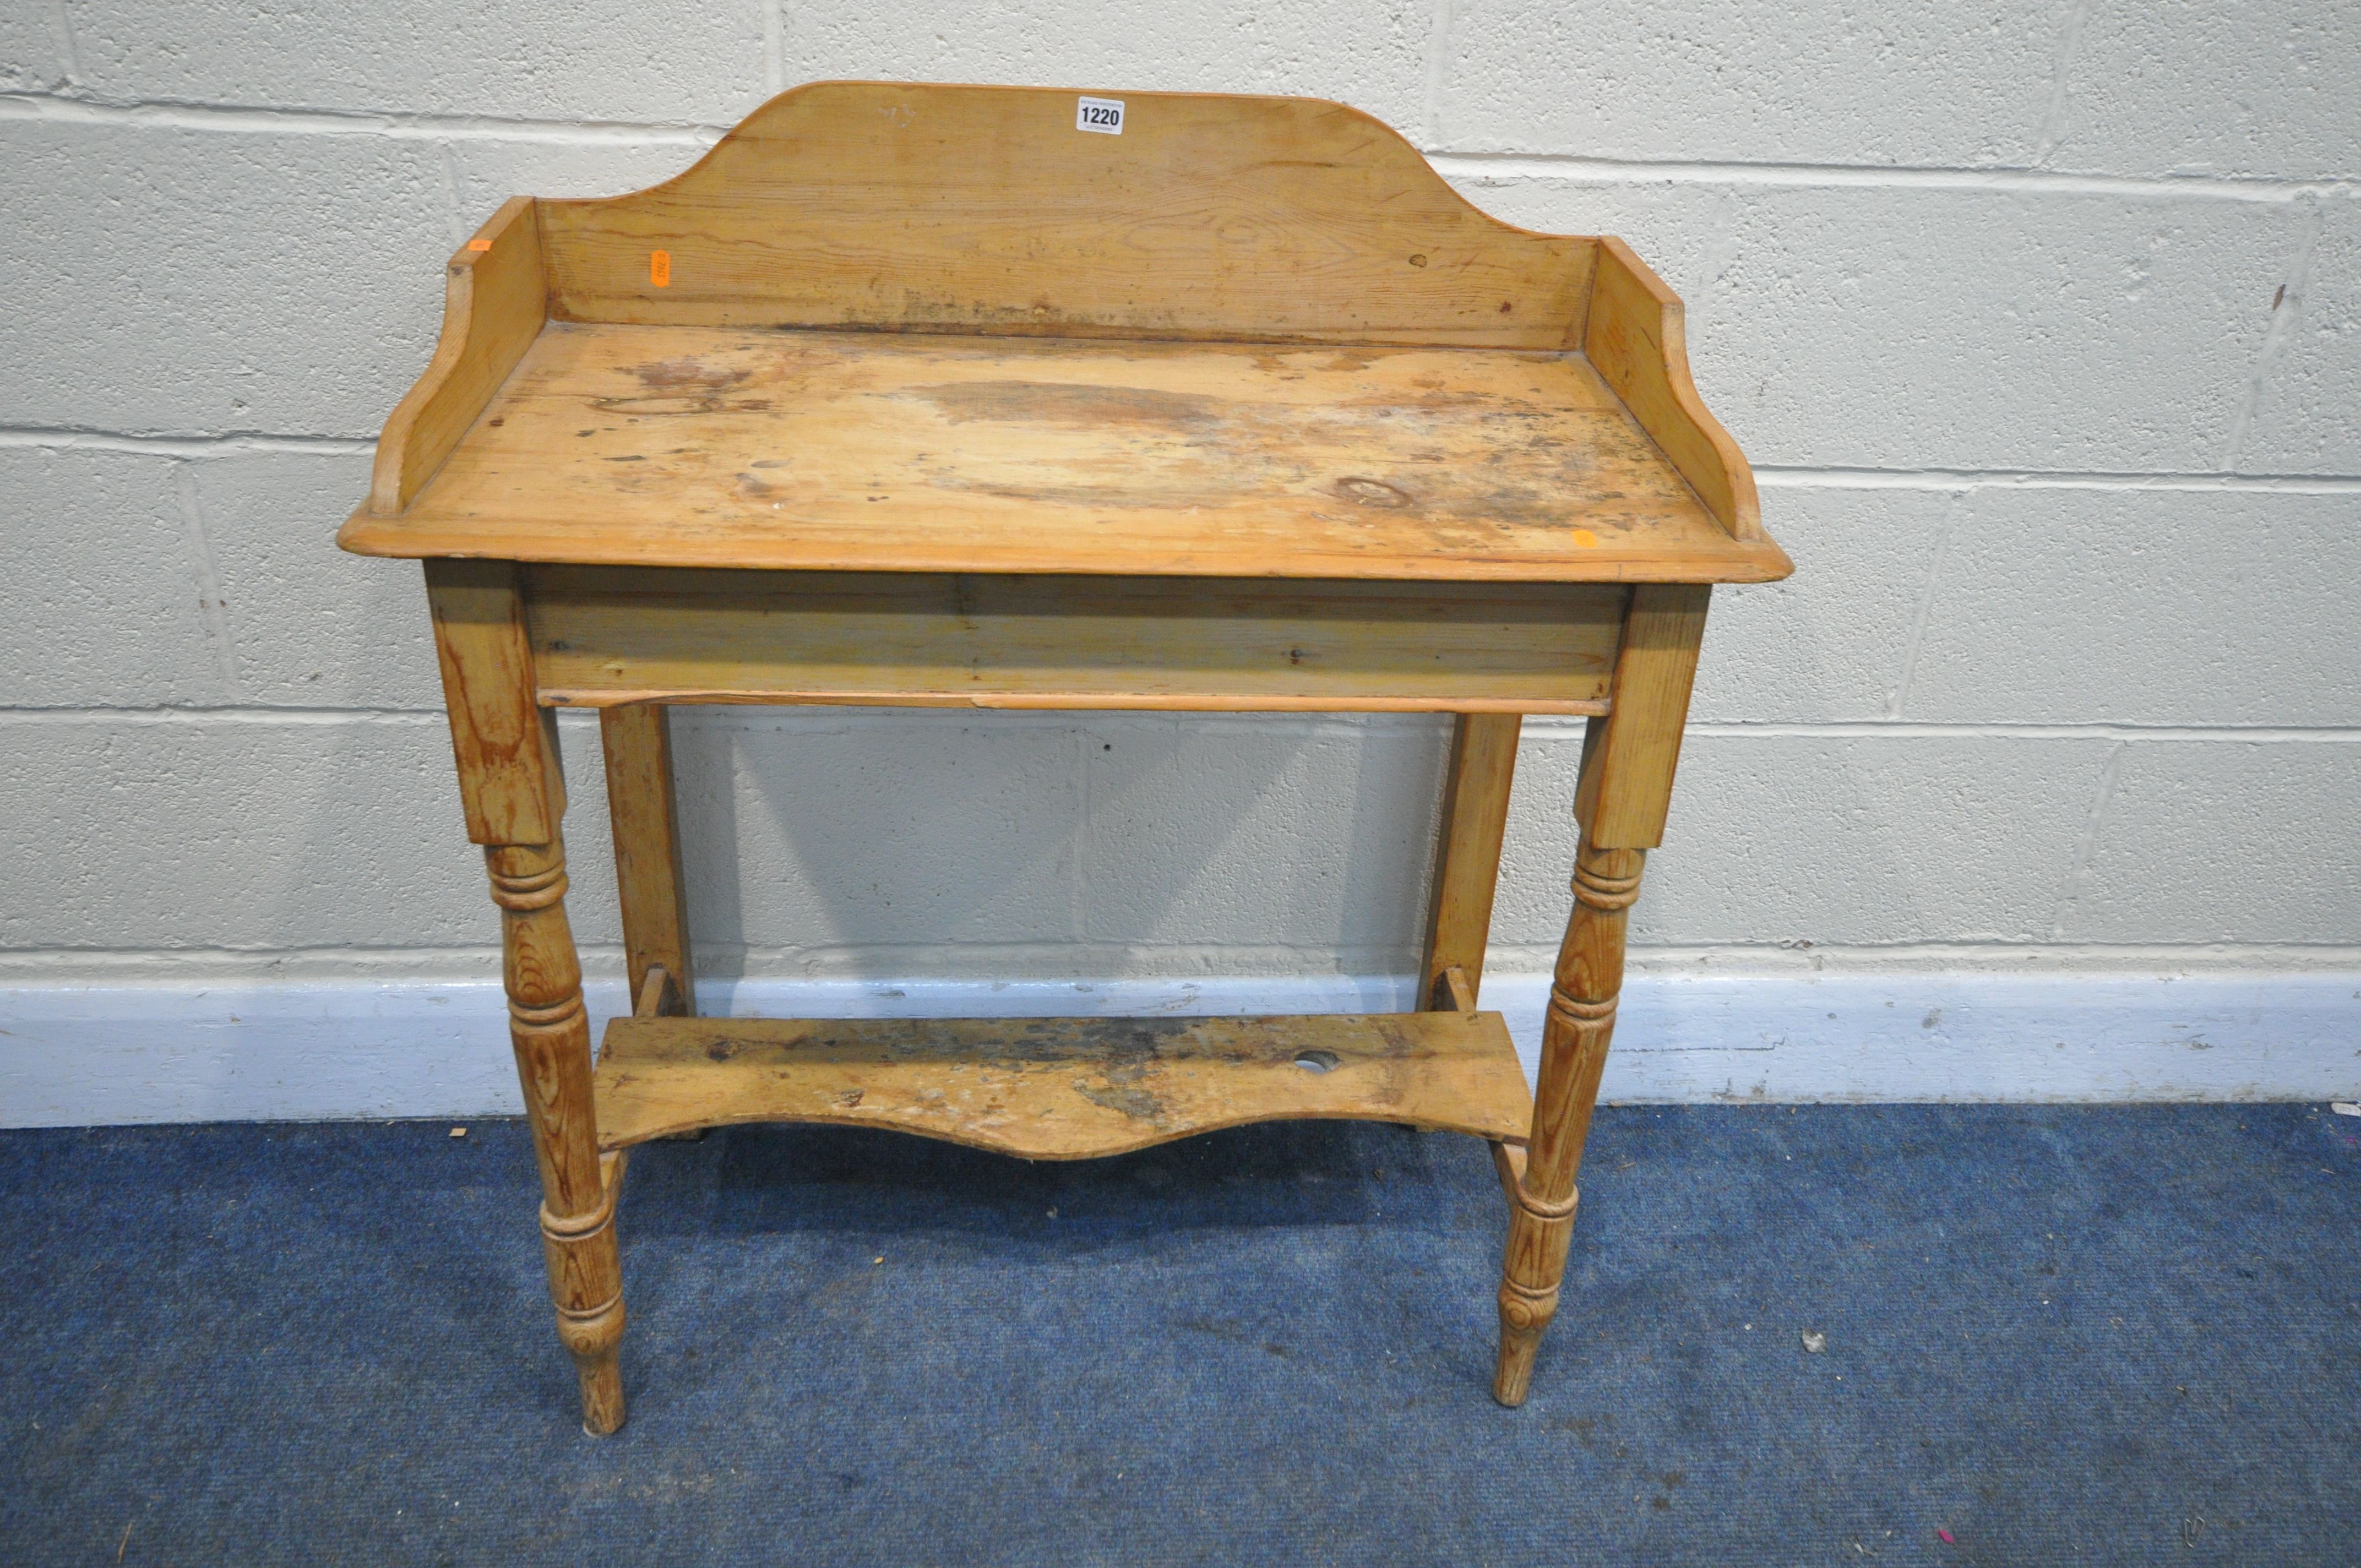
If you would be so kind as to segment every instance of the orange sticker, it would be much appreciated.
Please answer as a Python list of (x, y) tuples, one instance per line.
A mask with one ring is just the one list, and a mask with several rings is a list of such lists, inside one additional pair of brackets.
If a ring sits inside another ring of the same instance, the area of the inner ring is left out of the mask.
[(650, 252), (650, 275), (652, 286), (658, 288), (668, 287), (671, 280), (671, 258), (668, 251), (659, 249)]
[(467, 246), (468, 251), (480, 253), (489, 251), (491, 247), (491, 241), (484, 238), (476, 238), (468, 241)]
[(1596, 548), (1598, 543), (1598, 536), (1591, 531), (1585, 529), (1575, 529), (1572, 535), (1573, 541), (1577, 547), (1586, 548)]

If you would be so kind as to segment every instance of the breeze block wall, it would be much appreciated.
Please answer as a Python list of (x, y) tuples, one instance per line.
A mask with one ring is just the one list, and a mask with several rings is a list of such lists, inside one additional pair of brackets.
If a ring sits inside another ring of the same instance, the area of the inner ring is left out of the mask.
[[(0, 9), (0, 510), (16, 589), (0, 628), (0, 1119), (434, 1112), (511, 1094), (492, 992), (498, 928), (459, 817), (416, 568), (339, 554), (331, 535), (365, 490), (374, 434), (435, 341), (442, 258), (508, 194), (611, 194), (672, 174), (772, 92), (841, 76), (1317, 94), (1363, 106), (1402, 130), (1477, 205), (1532, 227), (1621, 234), (1686, 298), (1697, 382), (1758, 467), (1766, 524), (1798, 564), (1790, 583), (1719, 592), (1670, 829), (1635, 916), (1635, 994), (1609, 1095), (2350, 1093), (2361, 1069), (2361, 7), (2312, 0), (2280, 5), (1653, 1), (1539, 8), (1488, 0), (873, 5), (400, 5), (56, 0)], [(1446, 721), (1420, 718), (1077, 716), (707, 709), (676, 719), (695, 930), (710, 1000), (972, 1006), (997, 978), (1159, 1006), (1390, 999), (1416, 959)], [(1487, 1002), (1530, 1008), (1565, 916), (1578, 722), (1527, 726)], [(595, 725), (567, 716), (576, 927), (593, 973), (620, 980)], [(412, 1076), (348, 1082), (327, 1046), (268, 1020), (377, 1017), (384, 1058), (416, 1058)], [(441, 1007), (486, 1021), (426, 1048), (401, 1023)], [(467, 1055), (480, 1089), (444, 1092), (436, 1051)], [(1985, 1035), (1941, 1022), (1984, 1007)]]

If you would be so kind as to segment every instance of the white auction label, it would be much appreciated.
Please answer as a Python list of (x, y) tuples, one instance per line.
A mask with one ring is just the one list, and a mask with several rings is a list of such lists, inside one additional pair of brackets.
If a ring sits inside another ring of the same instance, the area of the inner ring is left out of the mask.
[(1124, 106), (1123, 101), (1084, 96), (1078, 99), (1076, 126), (1079, 130), (1120, 136), (1123, 128)]

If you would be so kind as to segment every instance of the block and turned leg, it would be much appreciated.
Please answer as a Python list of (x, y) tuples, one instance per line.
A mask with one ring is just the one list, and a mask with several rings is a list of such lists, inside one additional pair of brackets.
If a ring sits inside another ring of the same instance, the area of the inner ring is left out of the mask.
[(1708, 607), (1708, 587), (1651, 584), (1633, 589), (1606, 717), (1588, 721), (1575, 811), (1581, 829), (1574, 877), (1574, 905), (1557, 960), (1545, 1022), (1532, 1127), (1522, 1158), (1503, 1155), (1502, 1172), (1511, 1208), (1499, 1300), (1501, 1334), (1493, 1394), (1502, 1405), (1520, 1406), (1528, 1395), (1542, 1335), (1556, 1310), (1578, 1197), (1576, 1178), (1611, 1036), (1623, 973), (1627, 914), (1638, 896), (1646, 850), (1660, 844)]
[(494, 902), (500, 909), (511, 1033), (542, 1180), (541, 1225), (560, 1340), (576, 1363), (585, 1429), (597, 1435), (613, 1432), (625, 1419), (618, 1352), (625, 1322), (615, 1222), (621, 1161), (598, 1155), (590, 1039), (577, 953), (565, 907), (566, 865), (560, 826), (566, 803), (553, 715), (538, 707), (515, 568), (507, 563), (431, 559), (425, 564), (428, 589), (469, 837), (483, 848)]

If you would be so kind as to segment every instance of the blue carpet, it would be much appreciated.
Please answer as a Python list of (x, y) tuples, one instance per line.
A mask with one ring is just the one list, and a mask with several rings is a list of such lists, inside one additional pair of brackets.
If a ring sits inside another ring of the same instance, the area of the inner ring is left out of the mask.
[(1416, 1564), (2321, 1563), (2361, 1563), (2361, 1123), (2301, 1105), (2110, 1110), (1943, 1107), (1634, 1109), (1600, 1113), (1565, 1299), (1524, 1409), (1488, 1399), (1502, 1201), (1480, 1143), (1378, 1126), (1308, 1123), (1238, 1130), (1099, 1164), (1038, 1167), (883, 1133), (748, 1127), (637, 1153), (623, 1205), (631, 1423), (605, 1442), (583, 1438), (544, 1291), (529, 1146), (519, 1124), (244, 1125), (0, 1134), (0, 1562), (17, 1563)]

